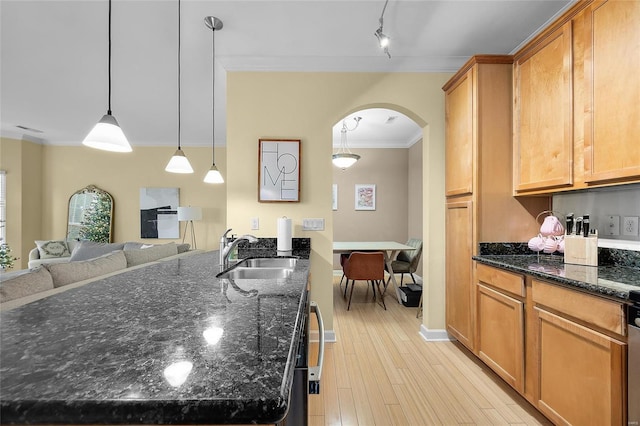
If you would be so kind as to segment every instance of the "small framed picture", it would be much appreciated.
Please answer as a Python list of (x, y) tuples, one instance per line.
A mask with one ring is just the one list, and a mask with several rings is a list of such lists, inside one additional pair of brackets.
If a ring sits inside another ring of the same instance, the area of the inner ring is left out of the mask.
[(376, 210), (376, 184), (355, 184), (355, 210)]
[(293, 140), (285, 139), (274, 140), (268, 139), (259, 139), (259, 145), (258, 202), (300, 202), (300, 139)]
[(332, 208), (334, 211), (338, 210), (338, 186), (337, 184), (333, 184), (332, 189)]

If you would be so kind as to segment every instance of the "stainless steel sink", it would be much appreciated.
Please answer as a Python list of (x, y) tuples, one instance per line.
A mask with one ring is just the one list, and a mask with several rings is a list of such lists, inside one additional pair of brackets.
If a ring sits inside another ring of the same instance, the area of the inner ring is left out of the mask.
[(294, 269), (297, 262), (297, 258), (284, 258), (255, 258), (247, 259), (241, 262), (239, 266), (251, 268), (281, 268)]
[(218, 278), (224, 278), (234, 280), (261, 279), (280, 279), (289, 277), (293, 272), (293, 268), (263, 267), (244, 267), (240, 266), (217, 275)]

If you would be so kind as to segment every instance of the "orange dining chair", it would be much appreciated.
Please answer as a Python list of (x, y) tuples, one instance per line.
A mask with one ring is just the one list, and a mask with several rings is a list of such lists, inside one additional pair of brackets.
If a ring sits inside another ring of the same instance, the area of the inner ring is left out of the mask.
[(349, 297), (347, 310), (350, 309), (353, 291), (355, 286), (355, 281), (361, 280), (362, 281), (366, 280), (370, 283), (373, 289), (373, 298), (376, 299), (376, 286), (383, 306), (386, 311), (386, 307), (383, 296), (383, 289), (380, 288), (380, 284), (384, 282), (384, 256), (382, 252), (352, 252), (344, 263), (344, 274), (347, 279), (344, 296), (345, 294), (345, 298), (349, 284), (351, 280), (351, 290)]

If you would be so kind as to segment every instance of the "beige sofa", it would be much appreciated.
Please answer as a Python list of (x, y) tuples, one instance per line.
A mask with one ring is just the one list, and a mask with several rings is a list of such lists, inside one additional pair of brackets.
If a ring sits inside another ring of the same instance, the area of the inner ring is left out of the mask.
[[(138, 249), (144, 247), (152, 247), (152, 245), (146, 245), (137, 242), (115, 243), (96, 243), (88, 241), (69, 241), (49, 240), (43, 241), (37, 240), (35, 248), (29, 252), (28, 269), (34, 269), (45, 264), (64, 263), (71, 261), (86, 260), (106, 254), (116, 250), (123, 250)], [(178, 254), (189, 250), (190, 244), (177, 244)]]
[(184, 251), (178, 254), (178, 245), (174, 243), (169, 243), (146, 248), (132, 248), (114, 251), (98, 257), (86, 260), (45, 263), (35, 269), (0, 275), (0, 311), (11, 309), (85, 284), (135, 268), (145, 267), (150, 264), (203, 252), (199, 250)]

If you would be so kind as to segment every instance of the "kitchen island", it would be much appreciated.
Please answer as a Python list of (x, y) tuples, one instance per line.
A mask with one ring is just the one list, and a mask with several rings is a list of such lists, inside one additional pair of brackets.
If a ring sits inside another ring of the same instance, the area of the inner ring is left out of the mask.
[(106, 278), (3, 312), (0, 327), (0, 415), (3, 424), (19, 423), (112, 424), (205, 424), (278, 423), (287, 413), (297, 348), (304, 322), (309, 260), (299, 259), (290, 278), (242, 280), (233, 285), (215, 277), (219, 270), (217, 250), (159, 263)]

